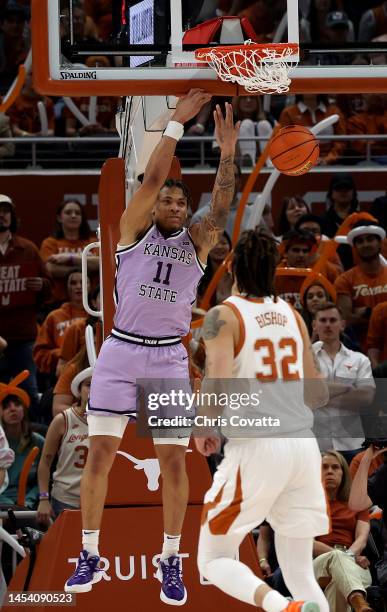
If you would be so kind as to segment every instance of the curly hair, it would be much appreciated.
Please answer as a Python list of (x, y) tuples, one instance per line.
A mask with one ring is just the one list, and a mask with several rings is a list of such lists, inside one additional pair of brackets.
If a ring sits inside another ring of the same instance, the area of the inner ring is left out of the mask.
[(234, 250), (234, 254), (232, 264), (232, 270), (233, 276), (236, 280), (238, 291), (241, 293), (245, 293), (249, 296), (255, 296), (259, 297), (272, 296), (276, 297), (276, 292), (274, 284), (275, 271), (279, 260), (278, 243), (266, 228), (259, 227), (255, 229), (243, 232)]

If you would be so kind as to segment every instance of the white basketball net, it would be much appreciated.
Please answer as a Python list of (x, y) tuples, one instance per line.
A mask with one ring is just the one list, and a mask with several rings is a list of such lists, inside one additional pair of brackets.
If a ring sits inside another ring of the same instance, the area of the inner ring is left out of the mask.
[(282, 94), (288, 92), (291, 81), (289, 74), (290, 68), (297, 66), (298, 60), (290, 59), (296, 52), (291, 46), (280, 49), (262, 45), (258, 48), (254, 48), (253, 41), (245, 41), (246, 47), (238, 50), (232, 49), (228, 51), (215, 48), (207, 49), (203, 54), (197, 55), (197, 59), (202, 58), (217, 72), (220, 79), (227, 82), (237, 83), (245, 88), (248, 92), (269, 94), (274, 93)]

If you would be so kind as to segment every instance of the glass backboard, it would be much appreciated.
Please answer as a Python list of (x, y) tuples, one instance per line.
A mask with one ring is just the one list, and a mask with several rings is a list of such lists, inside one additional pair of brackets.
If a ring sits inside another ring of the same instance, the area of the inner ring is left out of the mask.
[[(334, 11), (323, 16), (301, 9), (297, 0), (275, 0), (271, 3), (255, 3), (243, 13), (244, 21), (229, 18), (220, 23), (206, 12), (206, 3), (200, 0), (112, 0), (112, 9), (101, 20), (89, 18), (84, 6), (93, 6), (93, 1), (82, 3), (77, 0), (32, 0), (32, 27), (35, 87), (41, 92), (52, 95), (157, 95), (186, 93), (190, 87), (200, 87), (219, 95), (243, 95), (245, 90), (237, 85), (220, 81), (213, 69), (195, 59), (194, 50), (199, 47), (223, 44), (242, 44), (246, 39), (255, 37), (258, 42), (300, 42), (299, 64), (289, 72), (292, 82), (289, 93), (381, 93), (387, 91), (387, 42), (380, 36), (373, 40), (356, 19), (339, 11)], [(263, 4), (270, 6), (266, 15), (262, 14)], [(261, 7), (261, 13), (254, 14), (254, 7)], [(368, 40), (358, 40), (361, 34)]]

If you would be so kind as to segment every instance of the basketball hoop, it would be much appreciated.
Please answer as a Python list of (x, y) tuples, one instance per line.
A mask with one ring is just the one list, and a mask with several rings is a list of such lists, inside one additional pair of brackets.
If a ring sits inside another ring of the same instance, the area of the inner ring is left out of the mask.
[(236, 83), (242, 86), (250, 93), (256, 93), (271, 94), (275, 93), (282, 94), (288, 92), (291, 81), (289, 77), (289, 70), (298, 64), (299, 45), (295, 43), (257, 44), (248, 39), (244, 45), (222, 46), (196, 49), (195, 53), (196, 59), (207, 62), (217, 73), (220, 79), (224, 81)]

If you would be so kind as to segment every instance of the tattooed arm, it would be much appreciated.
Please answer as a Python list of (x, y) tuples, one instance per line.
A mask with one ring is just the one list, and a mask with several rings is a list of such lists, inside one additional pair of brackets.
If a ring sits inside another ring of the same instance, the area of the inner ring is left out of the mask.
[[(62, 412), (54, 418), (49, 427), (47, 432), (38, 467), (38, 478), (39, 492), (44, 493), (49, 492), (50, 469), (54, 459), (58, 452), (60, 447), (61, 441), (65, 431), (65, 418)], [(49, 524), (50, 518), (54, 516), (49, 499), (40, 500), (37, 511), (37, 516), (38, 522), (45, 524)]]
[[(234, 349), (238, 341), (239, 333), (238, 321), (229, 307), (220, 305), (213, 308), (206, 314), (203, 325), (203, 337), (206, 349), (206, 370), (205, 377), (209, 379), (214, 378), (231, 378), (233, 369)], [(206, 384), (204, 379), (203, 384)]]
[(206, 262), (209, 251), (218, 241), (226, 225), (231, 203), (235, 195), (235, 176), (234, 163), (235, 147), (237, 140), (240, 125), (239, 121), (234, 127), (232, 105), (226, 102), (226, 113), (225, 118), (218, 104), (214, 113), (216, 128), (215, 132), (217, 141), (221, 150), (221, 157), (212, 194), (210, 210), (200, 223), (192, 226), (191, 231), (194, 243), (197, 248), (199, 257), (202, 262)]

